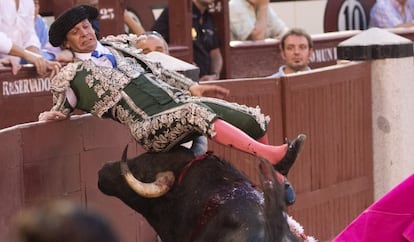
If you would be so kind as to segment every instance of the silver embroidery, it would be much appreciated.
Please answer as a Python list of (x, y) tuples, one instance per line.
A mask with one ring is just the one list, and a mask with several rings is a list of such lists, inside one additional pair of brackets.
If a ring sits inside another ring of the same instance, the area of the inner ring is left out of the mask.
[(53, 111), (60, 111), (66, 115), (70, 114), (70, 109), (65, 107), (64, 105), (66, 101), (66, 89), (70, 87), (70, 81), (75, 77), (78, 68), (81, 63), (79, 61), (74, 63), (69, 63), (64, 67), (57, 74), (51, 81), (51, 91), (53, 95), (53, 102), (54, 106), (50, 109)]
[(118, 118), (124, 120), (127, 124), (133, 136), (136, 140), (139, 143), (148, 151), (154, 151), (159, 152), (168, 150), (179, 143), (183, 138), (195, 132), (203, 133), (211, 137), (215, 135), (214, 129), (211, 121), (217, 116), (209, 110), (197, 104), (192, 103), (188, 103), (150, 117), (141, 121), (126, 122), (132, 116), (128, 111), (119, 106), (117, 108), (117, 112)]
[(148, 118), (147, 114), (141, 109), (137, 106), (135, 104), (133, 100), (123, 91), (121, 91), (121, 95), (122, 97), (132, 110), (134, 112), (140, 116), (144, 119)]

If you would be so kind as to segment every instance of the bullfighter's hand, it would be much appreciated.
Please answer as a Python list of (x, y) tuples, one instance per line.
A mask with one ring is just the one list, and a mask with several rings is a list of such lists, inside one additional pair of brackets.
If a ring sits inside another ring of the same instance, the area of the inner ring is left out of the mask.
[(68, 116), (67, 116), (61, 112), (57, 111), (47, 111), (40, 113), (38, 118), (40, 122), (41, 121), (57, 121), (64, 120), (68, 118)]
[(207, 85), (194, 85), (189, 88), (190, 93), (194, 96), (203, 96), (208, 97), (223, 98), (229, 95), (229, 90), (225, 88), (221, 87), (217, 85), (209, 85), (205, 84)]

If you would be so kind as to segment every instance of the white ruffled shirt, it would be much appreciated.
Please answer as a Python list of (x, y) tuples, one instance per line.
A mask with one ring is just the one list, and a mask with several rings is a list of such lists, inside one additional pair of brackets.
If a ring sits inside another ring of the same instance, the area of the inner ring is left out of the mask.
[[(104, 57), (97, 58), (93, 56), (92, 57), (92, 52), (90, 53), (81, 53), (75, 52), (74, 54), (76, 58), (77, 58), (81, 60), (89, 60), (89, 59), (97, 65), (100, 66), (112, 68), (113, 67), (111, 61), (108, 59)], [(98, 42), (97, 46), (95, 50), (100, 54), (111, 54), (111, 52), (106, 48), (98, 41)]]

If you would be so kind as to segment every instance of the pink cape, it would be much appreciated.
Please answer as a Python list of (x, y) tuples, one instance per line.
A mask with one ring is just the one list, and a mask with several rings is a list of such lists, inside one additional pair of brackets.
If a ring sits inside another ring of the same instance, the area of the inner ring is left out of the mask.
[(414, 175), (411, 176), (398, 185), (376, 202), (369, 207), (363, 212), (335, 238), (332, 240), (335, 242), (368, 242), (379, 241), (402, 242), (414, 242)]

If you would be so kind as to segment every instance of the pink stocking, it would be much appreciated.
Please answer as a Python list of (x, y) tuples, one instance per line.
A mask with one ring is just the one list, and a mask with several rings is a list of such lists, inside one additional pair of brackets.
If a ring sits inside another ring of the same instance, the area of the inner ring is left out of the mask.
[(245, 133), (243, 131), (221, 119), (215, 119), (214, 124), (216, 135), (210, 139), (214, 141), (221, 144), (231, 146), (241, 151), (263, 158), (267, 159), (271, 164), (275, 164), (281, 160), (285, 155), (287, 151), (288, 146), (285, 144), (278, 146), (273, 146), (261, 143), (252, 138)]

